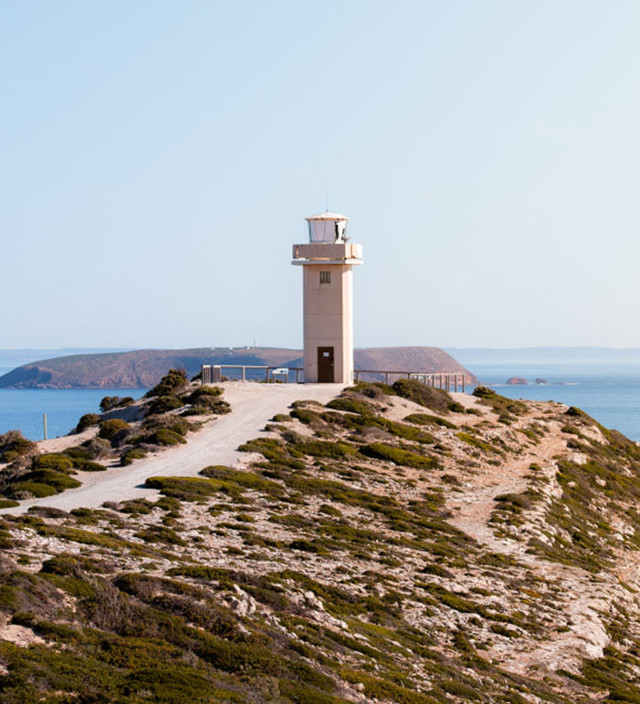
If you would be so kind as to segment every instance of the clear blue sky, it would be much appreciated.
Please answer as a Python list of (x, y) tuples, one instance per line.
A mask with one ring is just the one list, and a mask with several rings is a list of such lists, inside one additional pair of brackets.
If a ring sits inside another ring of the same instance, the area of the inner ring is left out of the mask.
[(640, 4), (635, 0), (395, 0), (299, 1), (111, 0), (107, 2), (17, 0), (0, 6), (0, 347), (179, 347), (225, 345), (301, 346), (301, 272), (290, 265), (291, 243), (306, 240), (304, 217), (324, 209), (327, 194), (330, 208), (351, 216), (351, 237), (364, 245), (365, 266), (355, 271), (355, 333), (357, 346), (418, 345), (486, 347), (553, 345), (640, 346), (638, 318), (640, 243)]

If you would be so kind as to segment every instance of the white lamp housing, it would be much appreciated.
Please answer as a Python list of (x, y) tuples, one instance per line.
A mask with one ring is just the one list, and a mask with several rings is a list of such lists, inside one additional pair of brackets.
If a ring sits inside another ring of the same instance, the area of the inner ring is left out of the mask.
[(311, 243), (320, 243), (324, 242), (331, 243), (340, 243), (345, 242), (346, 238), (345, 236), (347, 224), (349, 218), (339, 214), (332, 213), (327, 211), (323, 213), (306, 218), (309, 228), (309, 239)]

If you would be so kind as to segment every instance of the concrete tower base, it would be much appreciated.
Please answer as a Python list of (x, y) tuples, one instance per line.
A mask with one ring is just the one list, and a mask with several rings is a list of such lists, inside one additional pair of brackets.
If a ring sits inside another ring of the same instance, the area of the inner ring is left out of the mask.
[(304, 373), (305, 383), (334, 383), (349, 384), (353, 383), (354, 360), (353, 355), (353, 303), (352, 266), (362, 263), (360, 244), (338, 243), (317, 243), (294, 245), (292, 264), (303, 266), (304, 315)]

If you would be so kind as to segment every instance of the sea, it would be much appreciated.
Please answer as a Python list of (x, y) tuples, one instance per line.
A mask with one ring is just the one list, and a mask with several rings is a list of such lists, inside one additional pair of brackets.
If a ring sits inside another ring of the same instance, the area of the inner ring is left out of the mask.
[[(506, 365), (502, 363), (477, 363), (466, 367), (478, 377), (480, 384), (490, 386), (498, 393), (510, 398), (546, 401), (552, 400), (582, 409), (606, 427), (618, 430), (634, 441), (640, 441), (640, 364), (560, 364), (538, 363)], [(528, 385), (507, 385), (506, 380), (512, 377), (519, 377), (528, 380)], [(545, 379), (546, 383), (535, 384), (536, 379)]]
[[(552, 400), (581, 408), (606, 427), (616, 429), (635, 441), (640, 441), (640, 360), (629, 362), (582, 362), (576, 361), (555, 363), (544, 360), (534, 362), (504, 359), (497, 361), (480, 361), (476, 355), (466, 361), (463, 354), (458, 354), (460, 361), (479, 378), (479, 384), (492, 386), (498, 393), (508, 397), (538, 400)], [(18, 428), (28, 439), (39, 440), (43, 439), (43, 414), (47, 415), (48, 437), (62, 436), (69, 432), (84, 413), (99, 412), (99, 402), (106, 395), (141, 397), (147, 389), (104, 389), (54, 390), (0, 389), (0, 434)], [(506, 385), (506, 379), (517, 376), (528, 380), (528, 385)], [(545, 384), (535, 384), (536, 379), (545, 379)], [(0, 375), (9, 369), (0, 369)]]
[[(75, 389), (71, 390), (43, 389), (0, 389), (0, 434), (17, 429), (26, 437), (32, 440), (42, 440), (44, 436), (44, 414), (47, 418), (47, 437), (52, 438), (68, 434), (76, 425), (80, 417), (86, 413), (99, 412), (99, 403), (104, 396), (130, 396), (136, 399), (141, 397), (148, 389), (102, 389)], [(5, 372), (0, 367), (0, 375)]]

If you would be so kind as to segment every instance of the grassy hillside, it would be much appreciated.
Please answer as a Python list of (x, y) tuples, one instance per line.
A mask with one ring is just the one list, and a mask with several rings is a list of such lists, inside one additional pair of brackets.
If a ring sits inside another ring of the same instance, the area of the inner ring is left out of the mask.
[(305, 704), (378, 701), (394, 704), (640, 701), (639, 544), (640, 452), (636, 444), (603, 428), (580, 411), (555, 404), (513, 402), (481, 387), (473, 397), (452, 397), (416, 383), (398, 382), (393, 387), (363, 383), (330, 403), (298, 402), (289, 414), (275, 417), (267, 432), (243, 446), (249, 464), (240, 471), (211, 464), (193, 478), (155, 477), (147, 481), (160, 497), (65, 513), (56, 509), (31, 510), (26, 516), (0, 518), (0, 691), (2, 702), (275, 702)]

